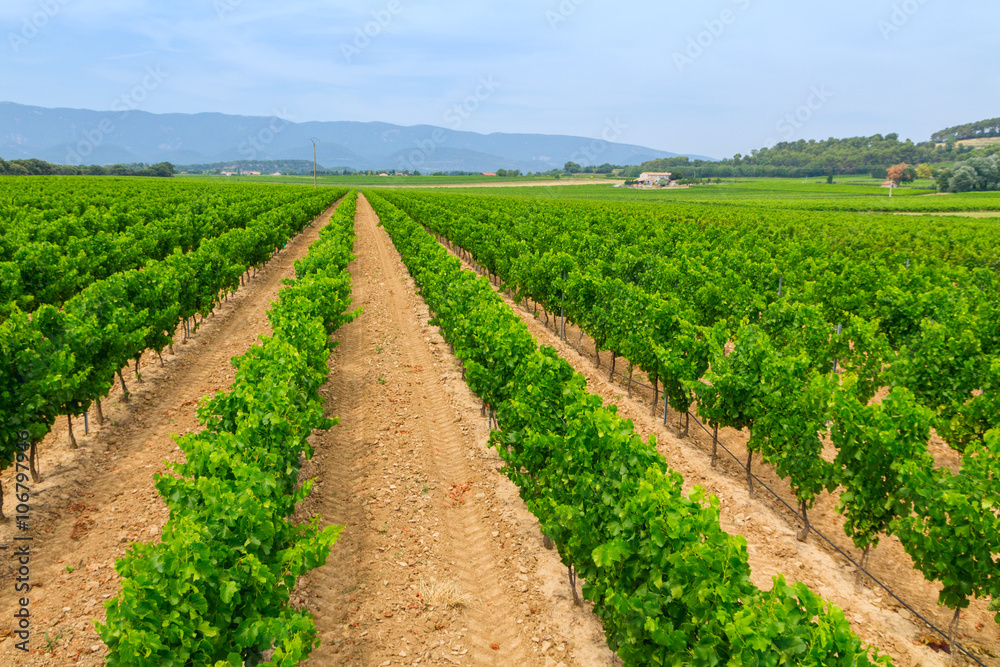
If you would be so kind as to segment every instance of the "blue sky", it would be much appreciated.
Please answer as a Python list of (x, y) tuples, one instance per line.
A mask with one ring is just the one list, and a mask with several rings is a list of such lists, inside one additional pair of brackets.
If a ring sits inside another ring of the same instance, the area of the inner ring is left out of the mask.
[(924, 140), (943, 127), (1000, 116), (1000, 73), (995, 67), (1000, 6), (996, 1), (884, 0), (813, 2), (730, 0), (614, 3), (595, 0), (509, 0), (500, 4), (449, 0), (264, 1), (260, 0), (4, 0), (0, 7), (0, 99), (25, 104), (105, 110), (123, 104), (152, 113), (212, 111), (248, 115), (281, 115), (292, 120), (349, 120), (438, 125), (479, 132), (533, 132), (609, 138), (668, 151), (726, 157), (781, 140), (898, 132), (904, 138)]

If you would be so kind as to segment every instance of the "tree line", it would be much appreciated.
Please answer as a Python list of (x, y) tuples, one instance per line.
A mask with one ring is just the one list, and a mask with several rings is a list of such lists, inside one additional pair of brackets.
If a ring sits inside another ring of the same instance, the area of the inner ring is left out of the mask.
[(6, 161), (0, 157), (0, 175), (21, 176), (47, 176), (54, 175), (73, 176), (77, 175), (92, 176), (132, 176), (155, 177), (172, 177), (175, 173), (175, 166), (167, 162), (150, 165), (144, 163), (116, 164), (104, 166), (97, 165), (79, 166), (54, 164), (37, 159), (16, 160)]
[(953, 141), (957, 141), (980, 138), (985, 138), (1000, 137), (1000, 118), (986, 120), (952, 127), (933, 134), (931, 138), (933, 142), (943, 143)]
[(755, 150), (749, 155), (736, 154), (733, 158), (719, 161), (691, 160), (686, 157), (665, 158), (642, 163), (640, 171), (669, 171), (683, 168), (697, 178), (750, 176), (769, 177), (815, 177), (833, 174), (858, 174), (867, 173), (877, 178), (885, 178), (889, 167), (901, 163), (913, 164), (950, 162), (974, 149), (966, 146), (957, 146), (952, 143), (940, 146), (933, 142), (914, 143), (910, 140), (900, 141), (898, 134), (876, 135), (870, 137), (832, 138), (825, 140), (801, 140), (793, 142), (781, 142), (772, 147)]

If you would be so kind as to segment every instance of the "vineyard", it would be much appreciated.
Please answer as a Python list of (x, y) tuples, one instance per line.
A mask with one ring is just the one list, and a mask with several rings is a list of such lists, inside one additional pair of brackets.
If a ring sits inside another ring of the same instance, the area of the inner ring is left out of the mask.
[[(22, 194), (3, 212), (5, 263), (5, 320), (0, 327), (4, 368), (0, 436), (0, 469), (14, 463), (21, 439), (29, 441), (29, 469), (37, 482), (36, 446), (61, 415), (70, 421), (69, 439), (73, 442), (72, 418), (86, 413), (93, 404), (101, 421), (101, 399), (107, 396), (117, 374), (126, 400), (129, 393), (120, 369), (150, 350), (158, 352), (173, 344), (180, 325), (185, 338), (214, 307), (241, 284), (250, 270), (264, 263), (296, 233), (345, 193), (325, 191), (303, 197), (295, 191), (274, 192), (252, 188), (210, 190), (194, 188), (131, 191), (126, 186), (119, 201), (115, 186), (96, 193), (72, 180), (55, 180)], [(130, 197), (144, 200), (138, 211), (129, 211)], [(150, 222), (142, 213), (148, 205)]]
[[(1000, 394), (1000, 238), (995, 220), (920, 214), (1000, 210), (1000, 199), (983, 194), (925, 197), (917, 189), (888, 200), (854, 185), (836, 191), (774, 182), (655, 195), (589, 187), (457, 193), (163, 181), (37, 177), (0, 182), (0, 473), (0, 512), (13, 538), (68, 546), (31, 577), (45, 601), (45, 651), (36, 631), (28, 664), (190, 665), (399, 664), (557, 664), (594, 664), (611, 650), (624, 665), (915, 665), (940, 650), (967, 664), (995, 665), (1000, 631)], [(913, 642), (903, 654), (828, 599), (827, 587), (797, 582), (790, 564), (761, 580), (753, 545), (733, 530), (724, 500), (682, 475), (659, 439), (692, 443), (703, 428), (710, 447), (697, 478), (740, 475), (743, 497), (785, 521), (823, 570), (840, 553), (855, 565), (857, 590), (891, 585), (923, 578), (934, 602), (907, 607), (922, 620), (891, 631)], [(99, 561), (121, 510), (166, 518), (113, 541), (114, 573), (103, 574)], [(887, 585), (872, 578), (870, 564), (891, 549), (897, 573)], [(17, 624), (0, 626), (0, 655), (16, 657)], [(626, 416), (626, 399), (645, 399), (642, 418)], [(740, 452), (738, 469), (722, 459), (733, 448)], [(761, 498), (780, 481), (773, 506)], [(593, 358), (585, 370), (570, 349)]]
[[(385, 191), (385, 213), (400, 210), (477, 264), (515, 298), (576, 323), (609, 358), (612, 376), (619, 356), (628, 366), (629, 386), (637, 369), (652, 381), (654, 412), (661, 387), (669, 407), (684, 414), (693, 409), (709, 426), (749, 431), (748, 482), (755, 453), (789, 483), (799, 504), (803, 541), (809, 534), (808, 511), (821, 491), (842, 488), (838, 509), (864, 564), (882, 537), (895, 534), (923, 576), (940, 586), (939, 603), (955, 611), (948, 638), (955, 644), (961, 614), (973, 598), (996, 598), (1000, 592), (1000, 519), (998, 515), (1000, 452), (1000, 352), (996, 239), (986, 225), (952, 225), (944, 232), (976, 241), (959, 253), (929, 224), (901, 238), (894, 227), (854, 230), (830, 215), (812, 227), (802, 216), (770, 222), (724, 213), (716, 217), (697, 210), (446, 195), (416, 195)], [(658, 642), (694, 652), (706, 629), (706, 619), (694, 615), (688, 634), (633, 638), (634, 625), (609, 623), (622, 606), (655, 617), (649, 605), (627, 597), (664, 585), (665, 574), (649, 564), (650, 548), (643, 542), (656, 537), (648, 509), (636, 510), (643, 520), (631, 519), (625, 501), (642, 492), (616, 479), (630, 468), (614, 455), (647, 470), (623, 444), (605, 444), (571, 421), (568, 373), (533, 362), (531, 372), (508, 360), (531, 352), (513, 333), (502, 343), (484, 344), (485, 361), (456, 340), (456, 355), (471, 354), (470, 385), (497, 409), (498, 446), (528, 502), (571, 565), (593, 584), (585, 591), (600, 607), (613, 603), (604, 618), (610, 640), (624, 657), (633, 643), (647, 650)], [(962, 466), (954, 471), (937, 467), (927, 448), (932, 429), (962, 455)], [(639, 579), (602, 588), (603, 568), (620, 568)], [(608, 484), (606, 517), (590, 516), (600, 483)], [(559, 486), (577, 478), (588, 491), (574, 497)], [(669, 664), (669, 657), (639, 653), (637, 664)], [(822, 456), (825, 441), (831, 442), (837, 454), (832, 462)], [(692, 522), (707, 544), (712, 531)], [(538, 393), (530, 398), (516, 395), (525, 386)], [(540, 405), (552, 406), (553, 416), (539, 415)], [(638, 533), (626, 538), (622, 523)], [(499, 375), (482, 379), (483, 368)]]

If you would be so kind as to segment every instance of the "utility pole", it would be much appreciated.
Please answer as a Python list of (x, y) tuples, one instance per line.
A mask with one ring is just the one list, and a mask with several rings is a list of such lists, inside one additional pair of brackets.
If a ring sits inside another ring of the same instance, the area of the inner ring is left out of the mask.
[(317, 150), (316, 146), (319, 141), (320, 140), (314, 137), (311, 140), (313, 144), (314, 150), (314, 189), (318, 189), (317, 168)]

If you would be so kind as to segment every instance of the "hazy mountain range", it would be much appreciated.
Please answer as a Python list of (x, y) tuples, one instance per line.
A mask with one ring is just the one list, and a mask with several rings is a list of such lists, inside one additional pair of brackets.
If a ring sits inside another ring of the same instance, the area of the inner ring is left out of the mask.
[[(607, 163), (620, 165), (640, 163), (677, 154), (645, 147), (570, 136), (496, 133), (487, 135), (425, 125), (406, 127), (380, 122), (294, 122), (278, 117), (251, 117), (211, 113), (189, 114), (155, 114), (125, 109), (106, 111), (51, 109), (0, 101), (0, 157), (10, 160), (36, 158), (59, 164), (170, 163), (177, 165), (263, 159), (312, 159), (312, 139), (316, 137), (318, 162), (327, 168), (384, 169), (434, 171), (491, 171), (502, 168), (537, 172), (563, 166), (569, 160), (585, 166)], [(614, 128), (609, 127), (608, 138), (615, 137)]]

